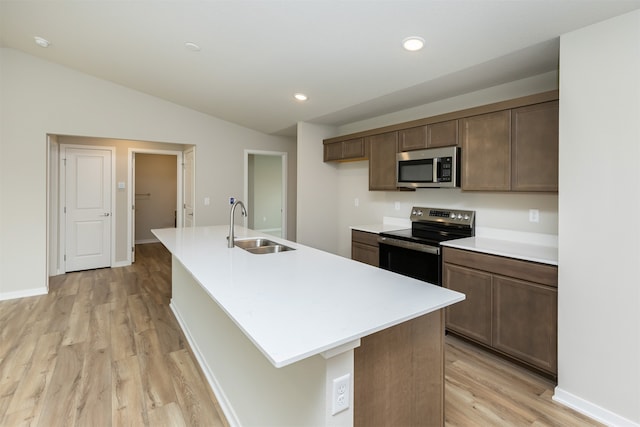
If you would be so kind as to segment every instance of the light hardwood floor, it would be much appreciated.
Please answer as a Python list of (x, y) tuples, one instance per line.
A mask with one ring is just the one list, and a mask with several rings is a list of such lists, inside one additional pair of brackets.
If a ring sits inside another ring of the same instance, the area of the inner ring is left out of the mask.
[(77, 272), (51, 278), (49, 295), (0, 302), (0, 426), (201, 426), (214, 427), (226, 425), (209, 388), (168, 305), (170, 298), (171, 263), (169, 253), (159, 244), (138, 246), (136, 263), (129, 267)]
[[(78, 272), (51, 278), (49, 295), (0, 302), (0, 426), (201, 426), (214, 427), (227, 425), (214, 396), (204, 378), (168, 305), (170, 298), (170, 254), (159, 244), (138, 245), (137, 262), (129, 267)], [(446, 337), (446, 381), (445, 404), (446, 426), (594, 426), (599, 425), (552, 401), (553, 383), (454, 338)]]

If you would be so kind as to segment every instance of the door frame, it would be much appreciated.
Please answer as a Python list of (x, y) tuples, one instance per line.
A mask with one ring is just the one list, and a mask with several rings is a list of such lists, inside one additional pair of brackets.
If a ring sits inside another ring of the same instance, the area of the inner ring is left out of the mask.
[[(111, 212), (114, 212), (116, 205), (116, 147), (112, 146), (81, 145), (77, 144), (59, 144), (59, 164), (58, 168), (59, 172), (58, 205), (58, 225), (59, 229), (58, 240), (58, 248), (60, 268), (59, 273), (62, 274), (66, 273), (66, 262), (65, 258), (66, 248), (66, 217), (65, 213), (66, 203), (66, 169), (64, 163), (66, 160), (66, 148), (107, 151), (111, 152)], [(114, 222), (115, 215), (111, 214), (109, 218), (111, 224), (110, 247), (110, 267), (114, 266), (115, 255), (116, 228)]]
[(176, 227), (181, 229), (182, 225), (183, 176), (182, 172), (183, 162), (183, 152), (175, 150), (132, 148), (128, 148), (127, 181), (131, 184), (128, 186), (127, 195), (128, 204), (127, 211), (127, 246), (129, 249), (127, 252), (127, 260), (130, 265), (134, 260), (133, 253), (135, 245), (134, 243), (135, 237), (133, 234), (134, 221), (133, 216), (133, 212), (135, 204), (135, 184), (133, 180), (134, 176), (134, 157), (136, 153), (143, 154), (175, 155), (177, 160), (176, 167), (176, 179), (177, 183), (176, 200)]
[[(282, 236), (283, 239), (287, 239), (288, 234), (287, 225), (287, 211), (288, 201), (287, 195), (288, 157), (288, 153), (286, 152), (245, 149), (244, 152), (244, 200), (249, 201), (249, 155), (257, 155), (276, 156), (281, 158), (282, 186), (281, 190), (282, 194), (281, 218)], [(245, 227), (247, 224), (248, 218), (244, 217)], [(248, 205), (248, 209), (252, 209), (252, 207)]]

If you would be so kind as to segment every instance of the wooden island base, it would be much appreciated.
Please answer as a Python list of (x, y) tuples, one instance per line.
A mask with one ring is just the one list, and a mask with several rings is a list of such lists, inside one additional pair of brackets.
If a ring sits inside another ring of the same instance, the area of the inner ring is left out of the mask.
[(354, 349), (354, 425), (359, 427), (386, 426), (426, 426), (431, 427), (444, 425), (444, 333), (443, 310), (439, 310), (381, 331), (361, 339), (361, 346)]

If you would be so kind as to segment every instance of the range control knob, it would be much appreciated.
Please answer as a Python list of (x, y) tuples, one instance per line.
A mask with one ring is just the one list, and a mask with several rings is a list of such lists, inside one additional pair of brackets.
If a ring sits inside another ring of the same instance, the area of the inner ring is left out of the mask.
[(457, 213), (459, 214), (457, 216), (458, 220), (462, 220), (463, 217), (461, 213)]
[(456, 214), (452, 212), (451, 214), (450, 212), (450, 217), (451, 219), (455, 219), (456, 218)]
[(470, 218), (471, 217), (467, 214), (464, 215), (464, 220), (468, 221)]
[(422, 210), (418, 210), (417, 212), (417, 216), (421, 216), (423, 215), (423, 211)]

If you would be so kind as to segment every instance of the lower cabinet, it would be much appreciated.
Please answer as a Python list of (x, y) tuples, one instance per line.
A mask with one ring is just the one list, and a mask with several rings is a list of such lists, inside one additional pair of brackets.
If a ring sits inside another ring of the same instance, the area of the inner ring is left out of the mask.
[(467, 299), (446, 309), (446, 329), (552, 375), (557, 376), (557, 267), (548, 265), (450, 248), (443, 248), (443, 286), (464, 293)]
[(357, 230), (352, 230), (352, 238), (351, 259), (359, 261), (377, 267), (379, 266), (379, 248), (377, 239), (379, 234), (375, 233), (371, 233)]

